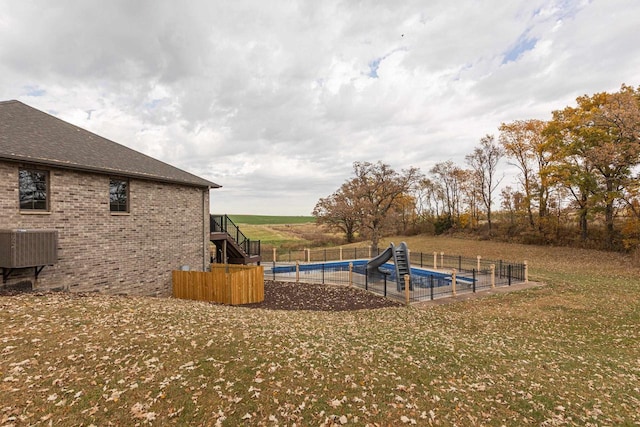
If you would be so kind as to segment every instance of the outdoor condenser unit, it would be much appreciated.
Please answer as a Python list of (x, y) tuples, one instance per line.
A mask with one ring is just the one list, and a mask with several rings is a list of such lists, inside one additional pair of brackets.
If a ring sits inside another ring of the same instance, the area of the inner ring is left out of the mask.
[(33, 230), (15, 229), (13, 230), (0, 230), (0, 266), (3, 270), (3, 282), (5, 282), (13, 270), (17, 268), (35, 267), (36, 279), (41, 270), (46, 266), (55, 264), (57, 262), (58, 232), (55, 230)]

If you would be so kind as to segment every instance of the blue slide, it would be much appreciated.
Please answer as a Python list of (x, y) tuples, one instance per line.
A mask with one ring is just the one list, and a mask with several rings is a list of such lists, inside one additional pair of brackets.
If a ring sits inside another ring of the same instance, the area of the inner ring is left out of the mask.
[[(392, 242), (390, 246), (377, 256), (368, 261), (366, 265), (366, 269), (368, 277), (382, 278), (386, 275), (391, 275), (391, 278), (396, 281), (398, 291), (403, 291), (405, 286), (404, 277), (406, 274), (410, 275), (410, 267), (408, 253), (407, 243), (403, 242), (396, 248)], [(394, 265), (394, 271), (385, 270), (381, 268), (386, 262), (393, 258)], [(410, 290), (414, 289), (410, 281)]]

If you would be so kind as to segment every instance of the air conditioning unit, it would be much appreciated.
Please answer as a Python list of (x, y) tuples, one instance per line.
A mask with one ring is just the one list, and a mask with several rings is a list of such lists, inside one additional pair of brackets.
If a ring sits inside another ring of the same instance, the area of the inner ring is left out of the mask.
[(4, 269), (8, 269), (44, 266), (56, 264), (58, 257), (57, 251), (58, 245), (58, 230), (33, 230), (15, 229), (13, 230), (0, 230), (0, 267)]

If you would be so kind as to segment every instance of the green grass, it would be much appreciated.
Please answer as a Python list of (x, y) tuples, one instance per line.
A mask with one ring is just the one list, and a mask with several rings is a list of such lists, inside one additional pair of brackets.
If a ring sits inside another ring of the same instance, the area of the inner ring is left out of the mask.
[(468, 425), (635, 425), (640, 423), (640, 363), (640, 270), (619, 254), (561, 248), (552, 248), (418, 236), (391, 240), (406, 240), (412, 250), (530, 261), (532, 279), (546, 282), (544, 287), (422, 309), (396, 308), (340, 313), (267, 311), (167, 299), (93, 295), (78, 296), (61, 293), (0, 298), (0, 425), (136, 425), (334, 425)]
[(312, 216), (279, 216), (257, 215), (248, 215), (232, 214), (227, 216), (229, 216), (233, 222), (239, 225), (246, 224), (254, 225), (295, 224), (316, 223), (316, 218)]
[(303, 238), (296, 230), (301, 226), (314, 225), (309, 223), (307, 224), (289, 225), (265, 224), (243, 224), (238, 226), (242, 232), (252, 240), (260, 240), (263, 247), (269, 245), (281, 248), (294, 245), (308, 246), (312, 243), (308, 240)]
[(246, 236), (252, 240), (260, 240), (263, 248), (267, 250), (271, 247), (276, 247), (282, 249), (298, 249), (307, 247), (311, 247), (320, 243), (327, 244), (327, 239), (331, 239), (336, 240), (334, 233), (330, 233), (319, 227), (316, 224), (315, 218), (310, 216), (270, 216), (248, 215), (229, 215), (233, 222), (237, 224), (240, 229)]

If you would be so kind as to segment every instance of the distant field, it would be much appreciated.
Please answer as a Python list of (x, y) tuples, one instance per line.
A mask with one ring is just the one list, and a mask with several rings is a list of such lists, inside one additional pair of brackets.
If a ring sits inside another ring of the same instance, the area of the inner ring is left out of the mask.
[(257, 215), (228, 215), (234, 223), (239, 224), (261, 225), (280, 224), (295, 224), (314, 223), (316, 222), (316, 218), (312, 216), (279, 216)]
[(260, 240), (263, 248), (267, 250), (273, 246), (281, 248), (299, 248), (312, 246), (312, 243), (318, 235), (323, 233), (316, 226), (315, 218), (311, 216), (279, 216), (257, 215), (228, 215), (231, 219), (240, 229), (246, 236), (252, 240)]
[(325, 246), (330, 243), (334, 245), (342, 242), (342, 236), (338, 234), (330, 232), (321, 227), (319, 227), (313, 222), (277, 224), (251, 224), (236, 222), (243, 233), (251, 240), (260, 240), (262, 245), (263, 250), (270, 250), (271, 247), (276, 247), (282, 249), (299, 249), (309, 247)]
[(333, 246), (343, 243), (343, 235), (329, 230), (324, 227), (317, 225), (315, 216), (279, 216), (257, 215), (228, 215), (231, 219), (250, 240), (261, 240), (262, 250), (268, 252), (274, 247), (281, 249), (298, 249), (325, 246)]

